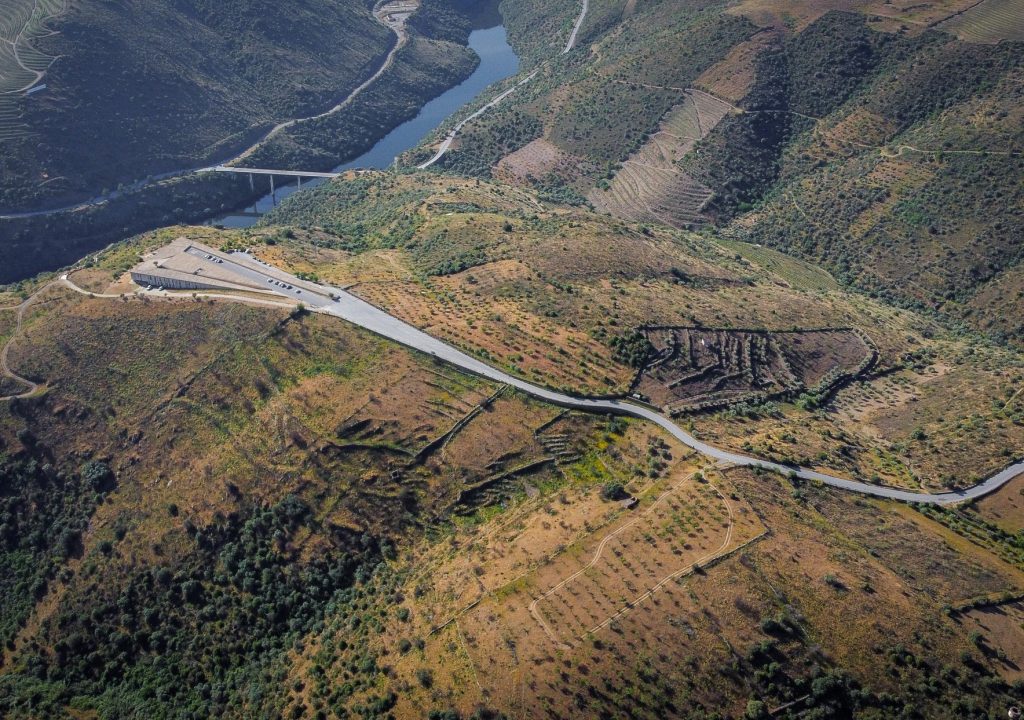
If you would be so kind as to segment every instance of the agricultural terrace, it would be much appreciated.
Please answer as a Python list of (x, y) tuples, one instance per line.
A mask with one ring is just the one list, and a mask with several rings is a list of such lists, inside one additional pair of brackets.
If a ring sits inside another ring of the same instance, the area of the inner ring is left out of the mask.
[(633, 386), (636, 391), (672, 415), (741, 403), (758, 403), (780, 394), (806, 392), (816, 395), (826, 395), (840, 383), (859, 376), (875, 361), (876, 355), (867, 338), (847, 330), (812, 330), (800, 332), (761, 332), (683, 327), (655, 327), (643, 331), (651, 345), (651, 351)]
[(53, 32), (46, 27), (47, 22), (66, 10), (66, 0), (11, 0), (0, 6), (0, 142), (28, 135), (30, 130), (20, 121), (20, 111), (16, 97), (38, 84), (54, 58), (36, 48), (37, 41)]
[[(451, 178), (372, 175), (315, 189), (308, 207), (289, 202), (270, 219), (293, 229), (258, 228), (244, 241), (270, 262), (299, 271), (314, 272), (408, 321), (533, 382), (590, 395), (628, 392), (649, 352), (636, 330), (654, 326), (712, 329), (730, 334), (752, 328), (782, 333), (840, 327), (861, 330), (878, 351), (876, 366), (843, 388), (816, 387), (834, 367), (837, 376), (856, 370), (867, 357), (862, 339), (842, 333), (835, 358), (823, 350), (804, 376), (792, 358), (788, 361), (803, 388), (776, 400), (738, 397), (724, 409), (709, 408), (691, 418), (687, 428), (709, 442), (783, 462), (795, 462), (909, 488), (937, 489), (971, 484), (1007, 465), (1006, 449), (1024, 446), (1024, 406), (1014, 384), (1024, 371), (1016, 354), (971, 338), (953, 337), (925, 317), (841, 289), (825, 271), (769, 248), (717, 237), (627, 224), (603, 216), (541, 204), (523, 190)], [(388, 186), (393, 207), (378, 197)], [(957, 412), (950, 411), (949, 397), (958, 397)], [(655, 391), (640, 390), (658, 402)]]
[(968, 42), (993, 44), (1002, 41), (1024, 41), (1024, 2), (1020, 0), (985, 0), (941, 23), (938, 27)]
[(693, 179), (679, 167), (679, 161), (733, 109), (729, 104), (701, 91), (690, 89), (683, 100), (668, 112), (657, 130), (636, 152), (624, 161), (611, 179), (603, 179), (587, 196), (596, 209), (632, 221), (653, 223), (658, 222), (675, 227), (681, 227), (703, 219), (702, 209), (713, 193), (710, 189)]
[[(632, 511), (605, 497), (592, 482), (564, 481), (480, 512), (450, 532), (423, 539), (377, 582), (376, 596), (390, 603), (385, 617), (372, 603), (361, 616), (379, 630), (371, 633), (340, 615), (309, 635), (292, 667), (289, 683), (301, 688), (294, 702), (337, 703), (339, 683), (348, 706), (374, 702), (382, 686), (369, 686), (359, 665), (368, 655), (385, 664), (397, 715), (422, 715), (439, 706), (469, 714), (481, 704), (526, 716), (592, 717), (599, 707), (642, 717), (663, 717), (679, 706), (726, 708), (738, 717), (751, 694), (777, 705), (805, 696), (799, 673), (770, 666), (809, 667), (824, 656), (878, 691), (895, 691), (906, 679), (905, 653), (921, 654), (928, 661), (910, 666), (911, 673), (929, 675), (985, 648), (973, 648), (964, 633), (951, 632), (964, 619), (941, 612), (942, 606), (958, 607), (975, 597), (998, 596), (1022, 582), (1023, 572), (909, 508), (806, 488), (797, 493), (786, 479), (745, 469), (696, 471), (692, 458), (659, 436), (637, 436), (643, 430), (632, 423), (604, 434), (605, 449), (592, 452), (619, 472), (616, 455), (639, 443), (657, 457), (674, 456), (652, 482), (635, 477), (626, 487), (641, 501)], [(958, 697), (956, 675), (948, 672), (928, 692)], [(345, 641), (354, 632), (367, 639), (369, 649)], [(985, 642), (997, 643), (990, 625)], [(735, 672), (719, 672), (732, 661)]]

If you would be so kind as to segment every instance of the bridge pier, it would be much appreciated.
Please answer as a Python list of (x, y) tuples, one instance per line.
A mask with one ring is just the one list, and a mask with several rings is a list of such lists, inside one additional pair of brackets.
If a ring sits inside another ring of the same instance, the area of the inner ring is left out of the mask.
[(272, 206), (276, 206), (276, 193), (274, 183), (274, 176), (269, 174), (271, 192)]
[(248, 173), (248, 177), (251, 191), (254, 191), (254, 177), (252, 173)]
[(302, 178), (301, 176), (297, 176), (297, 190), (301, 190), (301, 186)]

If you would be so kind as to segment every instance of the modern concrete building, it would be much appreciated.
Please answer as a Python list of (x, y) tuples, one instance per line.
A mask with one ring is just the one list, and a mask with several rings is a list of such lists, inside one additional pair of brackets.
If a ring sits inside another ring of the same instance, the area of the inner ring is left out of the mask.
[(180, 238), (144, 257), (141, 263), (131, 270), (132, 280), (138, 285), (188, 290), (209, 289), (268, 292), (267, 288), (259, 286), (257, 281), (246, 282), (236, 273), (222, 267), (229, 256), (219, 251), (184, 238)]
[(241, 253), (226, 253), (183, 237), (143, 257), (142, 261), (129, 272), (136, 285), (160, 287), (166, 290), (217, 290), (287, 296), (296, 300), (313, 300), (324, 293), (318, 285), (300, 282), (290, 275)]

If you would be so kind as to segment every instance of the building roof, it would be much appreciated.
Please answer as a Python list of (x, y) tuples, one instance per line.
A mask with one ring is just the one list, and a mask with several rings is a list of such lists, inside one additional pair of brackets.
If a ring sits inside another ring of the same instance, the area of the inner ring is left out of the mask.
[[(131, 272), (186, 282), (195, 282), (228, 290), (254, 292), (276, 296), (283, 294), (264, 282), (265, 278), (272, 278), (310, 293), (324, 295), (324, 290), (318, 286), (300, 281), (293, 276), (274, 267), (260, 263), (240, 253), (225, 253), (185, 237), (181, 237), (144, 256), (141, 262), (133, 268)], [(247, 276), (248, 270), (259, 274), (254, 277)]]

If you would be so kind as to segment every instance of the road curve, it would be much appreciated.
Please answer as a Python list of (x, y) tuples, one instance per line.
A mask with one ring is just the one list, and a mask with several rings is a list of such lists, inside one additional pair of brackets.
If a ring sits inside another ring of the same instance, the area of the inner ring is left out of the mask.
[[(293, 282), (307, 290), (302, 303), (313, 311), (337, 317), (415, 350), (425, 353), (473, 374), (513, 387), (527, 395), (556, 405), (591, 413), (627, 415), (655, 423), (685, 445), (710, 458), (735, 465), (765, 469), (861, 494), (908, 502), (947, 505), (981, 497), (996, 490), (1024, 471), (1024, 462), (1014, 463), (975, 486), (959, 491), (931, 494), (904, 490), (841, 478), (806, 468), (784, 465), (718, 448), (701, 441), (685, 431), (669, 418), (650, 406), (627, 400), (576, 397), (542, 387), (508, 374), (426, 333), (359, 298), (341, 289), (320, 285), (291, 276)], [(76, 292), (96, 297), (114, 299), (122, 296), (91, 293), (75, 286), (64, 273), (58, 280), (43, 287), (18, 307), (18, 329), (24, 311), (41, 292), (52, 285), (61, 285)], [(17, 334), (17, 329), (0, 353), (0, 371), (32, 388), (27, 392), (0, 400), (30, 395), (37, 391), (38, 385), (13, 373), (7, 365), (8, 348)], [(294, 307), (298, 304), (291, 295), (286, 302), (263, 301), (216, 293), (196, 293), (201, 296), (281, 307)]]
[[(503, 92), (486, 104), (454, 126), (449, 132), (433, 156), (415, 167), (420, 170), (425, 169), (433, 165), (447, 153), (458, 134), (465, 125), (499, 103), (503, 99), (534, 78), (547, 61), (529, 75), (515, 85)], [(586, 17), (589, 7), (589, 0), (583, 0), (581, 11), (574, 25), (566, 45), (560, 54), (565, 55), (572, 50), (575, 45), (578, 33)]]
[(643, 419), (657, 424), (685, 445), (713, 459), (737, 465), (764, 469), (798, 477), (807, 481), (818, 482), (840, 489), (893, 500), (934, 504), (952, 504), (980, 497), (997, 489), (1014, 477), (1024, 472), (1024, 461), (1008, 467), (979, 484), (965, 490), (933, 494), (904, 490), (841, 478), (806, 468), (784, 465), (718, 448), (701, 441), (685, 431), (668, 417), (649, 406), (626, 400), (580, 398), (535, 385), (489, 365), (394, 317), (382, 310), (346, 292), (336, 289), (329, 290), (340, 299), (313, 306), (315, 310), (338, 317), (416, 350), (429, 354), (464, 370), (491, 380), (509, 385), (528, 395), (553, 404), (587, 412), (621, 414)]
[(425, 162), (417, 166), (417, 169), (426, 169), (438, 161), (449, 150), (452, 143), (460, 131), (466, 124), (496, 105), (519, 88), (533, 79), (539, 73), (539, 68), (510, 88), (506, 90), (454, 126), (433, 156)]
[[(311, 116), (287, 120), (276, 125), (254, 144), (233, 158), (219, 165), (228, 165), (243, 161), (282, 131), (296, 125), (330, 116), (339, 112), (348, 106), (366, 89), (373, 84), (392, 66), (399, 51), (407, 45), (408, 35), (404, 27), (404, 22), (394, 27), (390, 26), (377, 15), (378, 9), (373, 12), (378, 21), (396, 34), (396, 41), (377, 70), (367, 79), (352, 91), (340, 102), (328, 110)], [(202, 168), (198, 172), (208, 171), (212, 168)]]
[(28, 388), (24, 391), (4, 396), (0, 396), (0, 400), (5, 400), (30, 397), (39, 391), (39, 385), (17, 374), (10, 368), (8, 359), (10, 347), (21, 330), (25, 311), (38, 295), (38, 291), (15, 308), (4, 308), (5, 310), (12, 309), (16, 311), (16, 325), (10, 336), (0, 352), (0, 376), (5, 376)]
[(341, 101), (326, 111), (310, 116), (292, 119), (279, 123), (270, 129), (243, 151), (227, 159), (211, 164), (163, 172), (128, 184), (129, 190), (123, 191), (116, 191), (60, 207), (32, 211), (0, 213), (0, 220), (13, 220), (54, 215), (103, 205), (125, 194), (153, 186), (170, 179), (214, 171), (216, 167), (239, 162), (247, 158), (283, 130), (308, 121), (319, 119), (335, 114), (346, 107), (360, 94), (379, 79), (393, 64), (397, 53), (407, 44), (408, 35), (403, 24), (392, 26), (382, 20), (377, 14), (378, 10), (387, 3), (378, 3), (373, 16), (396, 35), (395, 43), (385, 57), (383, 62), (371, 76), (354, 89)]

